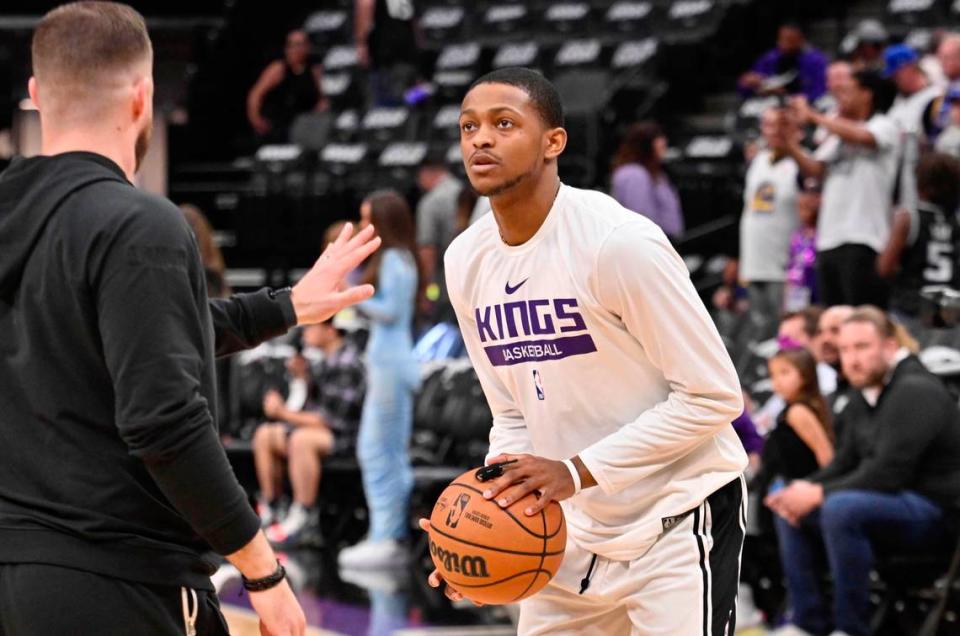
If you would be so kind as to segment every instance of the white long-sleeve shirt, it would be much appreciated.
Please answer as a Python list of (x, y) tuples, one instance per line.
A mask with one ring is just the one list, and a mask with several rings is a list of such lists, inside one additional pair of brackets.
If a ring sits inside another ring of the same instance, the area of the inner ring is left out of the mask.
[(748, 459), (730, 423), (742, 412), (742, 397), (736, 373), (715, 327), (691, 284), (685, 265), (656, 224), (630, 212), (605, 194), (562, 186), (551, 210), (537, 233), (521, 246), (507, 246), (500, 238), (494, 215), (486, 215), (455, 239), (444, 256), (448, 288), (468, 350), (493, 413), (490, 453), (530, 453), (557, 460), (579, 455), (599, 484), (562, 502), (570, 535), (581, 547), (611, 559), (631, 560), (641, 556), (664, 530), (664, 519), (688, 512), (743, 471)]

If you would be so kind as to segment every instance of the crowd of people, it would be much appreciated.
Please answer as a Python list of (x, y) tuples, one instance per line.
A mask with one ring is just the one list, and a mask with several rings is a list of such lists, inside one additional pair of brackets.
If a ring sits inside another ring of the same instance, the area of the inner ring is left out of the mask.
[[(745, 312), (755, 341), (776, 337), (777, 351), (767, 360), (772, 397), (759, 404), (746, 395), (747, 410), (733, 424), (750, 458), (750, 488), (771, 514), (790, 599), (780, 635), (869, 634), (869, 577), (880, 553), (949, 549), (955, 540), (953, 520), (960, 501), (960, 411), (942, 382), (923, 367), (908, 329), (920, 326), (921, 291), (928, 286), (957, 287), (957, 210), (960, 205), (960, 34), (941, 33), (930, 52), (891, 42), (881, 24), (866, 20), (847, 38), (845, 55), (833, 60), (810, 45), (800, 24), (782, 24), (774, 47), (737, 81), (743, 99), (776, 97), (759, 119), (759, 140), (748, 148), (738, 257), (727, 271), (728, 286), (714, 297), (719, 309)], [(303, 330), (302, 346), (321, 351), (323, 363), (311, 366), (300, 352), (290, 360), (288, 396), (271, 391), (263, 399), (264, 422), (254, 437), (262, 521), (272, 542), (282, 546), (320, 544), (317, 490), (324, 456), (357, 456), (371, 517), (368, 539), (340, 553), (342, 567), (381, 567), (406, 558), (407, 508), (412, 486), (407, 448), (418, 375), (411, 334), (434, 322), (452, 320), (442, 256), (455, 237), (490, 208), (443, 163), (426, 160), (416, 178), (422, 194), (414, 212), (398, 193), (378, 192), (366, 197), (360, 210), (361, 225), (374, 224), (385, 246), (355, 278), (376, 285), (378, 295), (357, 307), (372, 330), (365, 356), (333, 321)], [(682, 239), (685, 227), (680, 199), (664, 168), (668, 140), (661, 126), (649, 121), (630, 125), (610, 165), (609, 192), (623, 207), (652, 219), (674, 243)], [(248, 110), (252, 127), (266, 139), (274, 127), (263, 113), (270, 90), (298, 96), (300, 110), (325, 110), (316, 68), (310, 72), (301, 56), (300, 31), (288, 37), (286, 60), (269, 67), (251, 93)], [(287, 463), (294, 498), (288, 509), (279, 506), (283, 460)], [(833, 580), (832, 612), (822, 588), (822, 563)], [(377, 79), (378, 100), (391, 91)]]

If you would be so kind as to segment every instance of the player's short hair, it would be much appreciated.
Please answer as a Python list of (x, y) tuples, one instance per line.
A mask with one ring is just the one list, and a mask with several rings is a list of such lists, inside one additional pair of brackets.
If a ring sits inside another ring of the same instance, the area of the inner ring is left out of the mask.
[(130, 6), (113, 2), (83, 1), (66, 4), (50, 11), (39, 22), (32, 39), (32, 64), (34, 77), (49, 90), (75, 98), (96, 95), (105, 81), (115, 78), (116, 74), (151, 59), (152, 47), (143, 17)]
[(525, 91), (545, 124), (550, 128), (564, 127), (564, 116), (562, 103), (559, 93), (554, 85), (540, 73), (528, 68), (516, 67), (510, 67), (493, 71), (480, 77), (469, 87), (468, 92), (480, 84), (491, 83), (505, 84), (517, 87)]

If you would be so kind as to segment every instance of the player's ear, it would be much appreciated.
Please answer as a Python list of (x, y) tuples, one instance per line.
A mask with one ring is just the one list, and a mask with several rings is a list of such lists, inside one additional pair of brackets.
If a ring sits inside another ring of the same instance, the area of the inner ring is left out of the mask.
[(567, 134), (564, 128), (559, 127), (548, 130), (545, 134), (545, 150), (544, 154), (546, 159), (555, 159), (563, 152), (567, 143)]

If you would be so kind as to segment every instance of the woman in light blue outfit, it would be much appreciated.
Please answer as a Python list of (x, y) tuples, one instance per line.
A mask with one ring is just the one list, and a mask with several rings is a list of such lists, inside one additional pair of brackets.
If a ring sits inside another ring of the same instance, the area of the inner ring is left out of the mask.
[(401, 562), (408, 554), (400, 542), (408, 536), (408, 505), (413, 483), (408, 447), (412, 427), (413, 397), (419, 383), (419, 368), (413, 356), (413, 320), (419, 279), (412, 214), (405, 199), (395, 191), (379, 191), (369, 196), (361, 205), (361, 228), (372, 223), (382, 240), (382, 247), (372, 258), (365, 271), (363, 283), (375, 283), (376, 295), (356, 307), (371, 320), (371, 331), (366, 353), (367, 386), (357, 443), (358, 455), (369, 512), (370, 527), (367, 540), (340, 552), (339, 559), (340, 566), (351, 568), (381, 567)]

